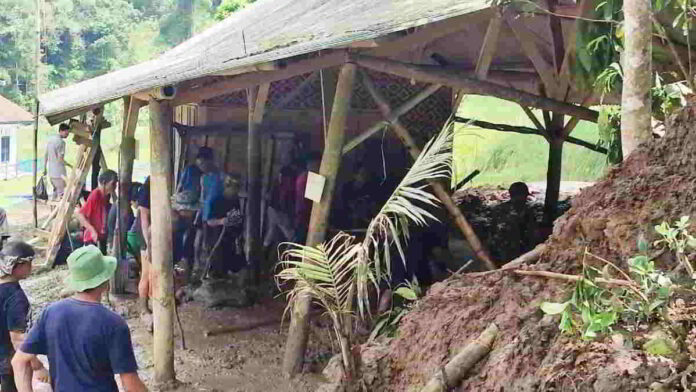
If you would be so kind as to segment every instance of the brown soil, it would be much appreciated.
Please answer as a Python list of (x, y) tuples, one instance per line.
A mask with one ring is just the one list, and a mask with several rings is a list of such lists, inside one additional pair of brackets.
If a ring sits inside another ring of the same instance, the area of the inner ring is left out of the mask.
[[(652, 359), (643, 352), (612, 342), (610, 337), (589, 342), (560, 334), (557, 327), (558, 318), (544, 315), (538, 308), (543, 300), (565, 300), (568, 294), (569, 285), (561, 282), (529, 277), (524, 278), (507, 273), (494, 273), (483, 276), (458, 276), (432, 286), (425, 297), (402, 321), (398, 337), (389, 343), (390, 354), (384, 358), (391, 370), (390, 377), (373, 383), (373, 390), (416, 391), (460, 348), (475, 338), (492, 322), (497, 323), (501, 333), (490, 354), (476, 366), (455, 390), (462, 391), (618, 391), (648, 390), (651, 383), (670, 375), (669, 361)], [(624, 267), (626, 259), (637, 252), (637, 237), (644, 236), (649, 242), (655, 238), (653, 226), (664, 221), (672, 222), (683, 215), (696, 216), (696, 134), (692, 131), (696, 118), (696, 108), (688, 107), (669, 121), (667, 136), (637, 150), (618, 168), (611, 171), (604, 180), (584, 190), (573, 200), (572, 207), (556, 224), (546, 252), (538, 263), (524, 268), (573, 274), (579, 272), (585, 248)], [(672, 270), (676, 265), (673, 259), (663, 256), (658, 262), (659, 267)]]

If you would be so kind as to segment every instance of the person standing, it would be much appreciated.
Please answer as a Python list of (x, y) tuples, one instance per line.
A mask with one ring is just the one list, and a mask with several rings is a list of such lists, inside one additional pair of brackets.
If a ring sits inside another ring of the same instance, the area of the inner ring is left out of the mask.
[(51, 137), (47, 142), (44, 159), (44, 176), (48, 175), (53, 188), (52, 200), (60, 200), (65, 192), (66, 183), (65, 178), (67, 175), (66, 166), (73, 167), (64, 160), (65, 150), (65, 143), (64, 139), (68, 137), (70, 128), (67, 124), (63, 123), (59, 125), (58, 134)]
[(141, 253), (141, 265), (140, 278), (138, 286), (139, 302), (139, 309), (142, 317), (146, 319), (145, 321), (149, 328), (152, 323), (151, 312), (148, 306), (148, 301), (152, 294), (151, 277), (151, 255), (150, 251), (151, 245), (150, 185), (150, 176), (148, 176), (145, 181), (142, 187), (137, 200), (138, 204), (138, 214), (136, 221), (140, 221), (140, 232), (139, 230)]
[[(12, 371), (11, 362), (12, 357), (24, 340), (30, 317), (30, 305), (26, 295), (18, 282), (26, 278), (31, 274), (32, 261), (35, 254), (34, 249), (29, 245), (23, 242), (9, 242), (0, 253), (0, 391), (5, 392), (17, 391)], [(30, 364), (31, 371), (36, 372), (39, 379), (43, 382), (48, 382), (49, 376), (42, 364), (37, 358), (33, 358)]]
[(295, 172), (292, 167), (288, 165), (283, 167), (280, 171), (278, 180), (273, 188), (268, 201), (266, 232), (263, 244), (265, 251), (266, 259), (270, 258), (270, 254), (274, 249), (271, 247), (277, 242), (279, 233), (282, 237), (281, 242), (294, 240), (295, 235), (295, 231), (292, 220), (292, 214), (295, 204), (295, 183), (296, 177)]
[(40, 317), (37, 325), (33, 327), (12, 360), (16, 384), (20, 392), (31, 392), (31, 364), (39, 354), (47, 355), (50, 366), (51, 387), (55, 391), (72, 391), (119, 392), (114, 376), (118, 374), (125, 391), (142, 392), (148, 390), (137, 374), (137, 365), (133, 350), (129, 328), (124, 319), (101, 304), (102, 295), (109, 290), (109, 281), (117, 266), (116, 258), (104, 256), (97, 247), (90, 245), (76, 250), (67, 259), (69, 274), (67, 283), (76, 293), (73, 297), (59, 301), (49, 306)]
[(83, 206), (76, 214), (77, 218), (84, 229), (83, 239), (83, 243), (98, 245), (102, 252), (106, 254), (107, 218), (107, 214), (108, 198), (115, 190), (118, 185), (118, 177), (115, 171), (111, 170), (107, 170), (99, 175), (98, 181), (99, 186), (91, 192), (86, 202)]

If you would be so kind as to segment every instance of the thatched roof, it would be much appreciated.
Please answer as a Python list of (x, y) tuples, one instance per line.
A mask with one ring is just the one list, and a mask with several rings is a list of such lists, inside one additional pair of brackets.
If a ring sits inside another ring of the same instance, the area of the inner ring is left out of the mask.
[(4, 97), (0, 95), (0, 124), (7, 123), (27, 123), (33, 121), (33, 115), (18, 105)]
[(487, 0), (261, 0), (253, 6), (239, 12), (167, 52), (158, 58), (47, 93), (40, 97), (42, 114), (48, 117), (54, 115), (103, 103), (145, 90), (234, 69), (292, 57), (331, 48), (344, 47), (354, 42), (372, 39), (400, 31), (488, 8)]

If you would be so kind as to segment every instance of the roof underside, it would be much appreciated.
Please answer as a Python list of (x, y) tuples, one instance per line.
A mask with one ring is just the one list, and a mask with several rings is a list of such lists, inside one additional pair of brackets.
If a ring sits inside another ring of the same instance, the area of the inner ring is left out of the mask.
[(19, 123), (30, 122), (34, 120), (32, 114), (13, 102), (2, 96), (0, 96), (0, 123)]
[(283, 59), (331, 48), (342, 47), (354, 42), (373, 39), (395, 32), (486, 9), (489, 5), (486, 0), (302, 0), (261, 0), (252, 7), (241, 11), (167, 52), (156, 59), (120, 70), (41, 95), (41, 113), (46, 117), (106, 102), (152, 88), (176, 83), (237, 68)]

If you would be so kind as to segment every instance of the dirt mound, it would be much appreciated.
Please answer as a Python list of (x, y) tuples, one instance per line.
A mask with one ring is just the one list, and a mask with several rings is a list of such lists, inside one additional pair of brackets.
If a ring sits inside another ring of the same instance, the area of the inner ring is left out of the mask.
[[(426, 296), (402, 321), (398, 337), (389, 343), (390, 355), (385, 359), (391, 368), (390, 379), (374, 390), (417, 391), (462, 347), (475, 338), (492, 322), (497, 323), (501, 333), (491, 352), (455, 390), (460, 391), (616, 391), (649, 390), (651, 383), (670, 374), (668, 365), (609, 337), (593, 342), (587, 342), (560, 334), (557, 326), (558, 318), (544, 315), (538, 308), (542, 300), (565, 300), (570, 285), (559, 281), (517, 276), (509, 273), (494, 273), (482, 276), (457, 276), (431, 287)], [(691, 131), (696, 121), (696, 108), (688, 107), (670, 120), (666, 136), (635, 151), (622, 166), (611, 171), (604, 180), (584, 190), (573, 200), (572, 207), (556, 224), (545, 253), (537, 264), (525, 268), (574, 274), (580, 270), (584, 248), (626, 267), (626, 259), (637, 252), (637, 237), (642, 236), (649, 241), (655, 238), (653, 226), (664, 221), (672, 222), (683, 215), (696, 216), (696, 195), (693, 191), (696, 183), (696, 133)], [(661, 268), (672, 269), (677, 262), (665, 256), (657, 261)]]

